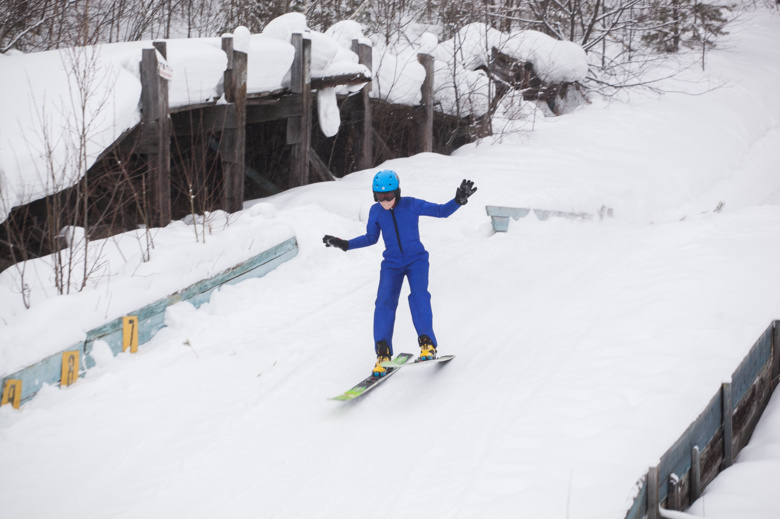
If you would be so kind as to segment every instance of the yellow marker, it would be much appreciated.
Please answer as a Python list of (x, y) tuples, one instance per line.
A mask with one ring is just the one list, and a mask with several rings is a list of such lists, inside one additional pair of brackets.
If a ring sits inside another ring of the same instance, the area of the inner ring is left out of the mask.
[(18, 409), (20, 405), (22, 389), (22, 381), (19, 379), (7, 379), (2, 396), (2, 401), (0, 405), (4, 405), (11, 403), (14, 409)]
[(62, 357), (61, 387), (68, 386), (74, 383), (78, 379), (79, 371), (79, 350), (71, 351), (63, 352)]
[(138, 316), (127, 316), (123, 318), (123, 336), (122, 351), (125, 352), (129, 347), (131, 352), (132, 353), (136, 353), (138, 348)]

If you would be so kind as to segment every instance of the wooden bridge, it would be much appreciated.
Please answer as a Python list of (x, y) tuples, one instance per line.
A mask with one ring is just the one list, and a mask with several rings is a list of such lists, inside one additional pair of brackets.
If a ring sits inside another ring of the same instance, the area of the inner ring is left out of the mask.
[[(293, 33), (291, 42), (295, 50), (289, 87), (263, 92), (247, 93), (247, 53), (234, 49), (232, 36), (222, 37), (222, 47), (228, 58), (224, 78), (224, 102), (212, 101), (170, 108), (168, 101), (168, 80), (157, 58), (157, 52), (166, 58), (166, 41), (154, 41), (154, 48), (144, 49), (141, 64), (141, 123), (123, 134), (114, 145), (103, 152), (98, 160), (118, 148), (133, 150), (145, 157), (150, 198), (150, 225), (163, 226), (171, 222), (171, 138), (207, 132), (221, 133), (216, 150), (219, 155), (222, 172), (222, 209), (228, 212), (240, 211), (244, 198), (246, 128), (248, 124), (280, 120), (286, 120), (286, 143), (291, 149), (288, 187), (308, 185), (312, 172), (321, 180), (336, 179), (311, 145), (313, 113), (313, 92), (326, 88), (348, 85), (364, 85), (350, 106), (349, 120), (358, 123), (353, 129), (356, 154), (355, 163), (360, 170), (374, 167), (373, 140), (378, 138), (373, 128), (370, 95), (372, 78), (360, 73), (326, 77), (311, 77), (311, 40), (300, 33)], [(433, 151), (433, 58), (422, 54), (418, 57), (426, 70), (427, 78), (422, 87), (422, 106), (414, 120), (419, 130), (418, 152)], [(358, 56), (360, 64), (372, 71), (372, 47), (353, 39), (352, 49)]]

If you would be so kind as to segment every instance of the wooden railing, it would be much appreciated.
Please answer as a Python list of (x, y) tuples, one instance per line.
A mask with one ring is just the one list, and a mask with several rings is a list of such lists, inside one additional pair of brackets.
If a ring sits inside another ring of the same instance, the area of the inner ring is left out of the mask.
[(780, 321), (773, 321), (760, 337), (734, 372), (729, 382), (724, 382), (699, 416), (695, 419), (681, 436), (664, 454), (657, 465), (650, 467), (647, 474), (637, 482), (638, 493), (626, 515), (626, 519), (659, 519), (665, 510), (681, 511), (688, 507), (700, 496), (701, 492), (723, 470), (728, 468), (749, 439), (778, 382), (780, 371)]

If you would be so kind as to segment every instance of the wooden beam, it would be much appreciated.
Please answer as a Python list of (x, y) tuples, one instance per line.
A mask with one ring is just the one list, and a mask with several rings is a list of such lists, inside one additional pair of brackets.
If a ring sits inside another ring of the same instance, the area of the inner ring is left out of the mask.
[(659, 485), (659, 468), (657, 464), (656, 466), (650, 467), (647, 476), (647, 519), (660, 519)]
[[(368, 169), (374, 166), (373, 143), (373, 120), (370, 99), (370, 94), (372, 87), (371, 83), (367, 83), (361, 90), (359, 108), (350, 114), (350, 119), (358, 124), (353, 130), (356, 135), (356, 156), (355, 161), (356, 165), (359, 170)], [(365, 65), (369, 70), (373, 70), (372, 57), (372, 48), (368, 45), (360, 43), (358, 39), (352, 40), (352, 50), (358, 55), (359, 63)]]
[(311, 142), (312, 116), (311, 69), (311, 40), (300, 33), (294, 33), (290, 41), (295, 49), (295, 55), (291, 71), (291, 91), (297, 95), (301, 111), (301, 117), (288, 117), (287, 126), (287, 144), (292, 146), (289, 187), (295, 187), (309, 184), (309, 153)]
[(311, 89), (316, 90), (340, 86), (355, 85), (371, 82), (371, 78), (361, 73), (353, 73), (355, 74), (350, 74), (313, 78), (311, 80)]
[(421, 88), (422, 94), (422, 99), (421, 103), (422, 109), (422, 117), (420, 118), (418, 130), (419, 132), (420, 152), (433, 152), (433, 121), (434, 105), (433, 88), (434, 58), (427, 54), (418, 54), (418, 59), (425, 69), (426, 74), (425, 79)]
[(332, 181), (337, 179), (329, 169), (322, 159), (319, 156), (314, 149), (309, 149), (309, 157), (310, 163), (314, 170), (321, 179), (325, 181)]
[(166, 53), (165, 42), (154, 42), (154, 48), (142, 49), (141, 73), (142, 89), (142, 117), (139, 150), (146, 157), (149, 179), (148, 183), (150, 194), (149, 223), (154, 226), (166, 226), (171, 220), (170, 187), (170, 131), (167, 80), (160, 76), (160, 65), (157, 58), (157, 51), (164, 57)]
[(278, 99), (250, 102), (247, 107), (247, 124), (254, 123), (265, 122), (296, 117), (302, 117), (302, 107), (298, 96), (288, 95)]
[(732, 420), (733, 412), (733, 407), (731, 385), (730, 381), (722, 384), (722, 423), (723, 431), (724, 453), (723, 469), (727, 468), (731, 466), (733, 462), (732, 452), (733, 424)]
[(691, 452), (691, 466), (689, 486), (690, 492), (690, 503), (695, 502), (701, 496), (701, 454), (698, 445), (693, 445)]
[(385, 160), (397, 158), (397, 156), (389, 147), (384, 140), (372, 126), (371, 132), (373, 140), (377, 145), (385, 156)]
[(246, 118), (247, 74), (247, 53), (233, 50), (233, 37), (223, 37), (222, 46), (228, 56), (228, 67), (224, 73), (225, 98), (228, 103), (225, 109), (224, 127), (220, 143), (220, 154), (223, 176), (223, 209), (227, 212), (235, 212), (241, 210), (243, 206), (245, 166)]

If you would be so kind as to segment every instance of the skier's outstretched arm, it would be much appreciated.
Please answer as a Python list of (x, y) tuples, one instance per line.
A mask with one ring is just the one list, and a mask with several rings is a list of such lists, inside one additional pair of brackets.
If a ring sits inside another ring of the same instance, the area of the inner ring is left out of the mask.
[(419, 215), (430, 216), (440, 218), (446, 218), (453, 214), (459, 207), (466, 204), (469, 197), (477, 191), (473, 181), (464, 179), (461, 184), (456, 190), (455, 198), (444, 204), (437, 204), (420, 200), (418, 201), (416, 210)]

